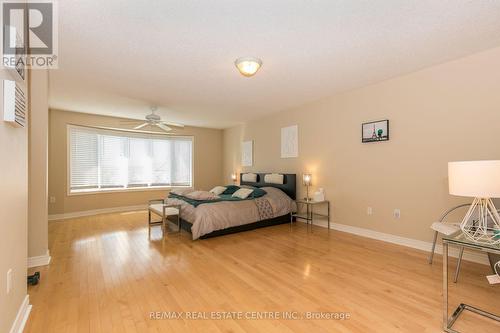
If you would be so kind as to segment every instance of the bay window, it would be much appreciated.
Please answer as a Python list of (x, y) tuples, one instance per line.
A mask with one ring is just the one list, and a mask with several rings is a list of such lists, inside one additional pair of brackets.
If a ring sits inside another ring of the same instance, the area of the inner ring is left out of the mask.
[(172, 136), (103, 129), (70, 125), (68, 129), (69, 171), (69, 193), (80, 193), (101, 191), (156, 188), (163, 187), (192, 187), (193, 139), (190, 137)]

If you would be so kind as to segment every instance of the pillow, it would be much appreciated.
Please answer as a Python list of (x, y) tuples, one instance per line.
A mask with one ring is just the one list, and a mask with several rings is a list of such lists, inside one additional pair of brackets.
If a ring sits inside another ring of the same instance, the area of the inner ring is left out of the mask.
[(190, 199), (197, 200), (213, 200), (218, 199), (218, 196), (213, 193), (206, 191), (194, 191), (184, 195), (184, 196)]
[(218, 196), (219, 195), (220, 195), (225, 192), (227, 188), (222, 186), (216, 186), (216, 188), (215, 186), (212, 190), (208, 191)]
[(245, 199), (255, 190), (245, 188), (241, 188), (234, 193), (233, 193), (232, 197), (236, 197), (241, 199)]
[(253, 173), (246, 173), (242, 175), (242, 181), (247, 182), (257, 182), (257, 174)]
[(176, 195), (185, 196), (185, 195), (194, 191), (192, 188), (175, 188), (177, 189), (173, 189), (169, 192)]
[(252, 193), (250, 197), (257, 198), (261, 197), (268, 193), (266, 191), (261, 189), (262, 188), (254, 188)]
[(265, 183), (276, 184), (283, 184), (284, 180), (284, 178), (283, 174), (266, 174), (264, 177), (264, 181)]
[(231, 195), (239, 189), (240, 189), (240, 187), (235, 185), (228, 185), (227, 187), (226, 185), (226, 190), (221, 194), (227, 195)]

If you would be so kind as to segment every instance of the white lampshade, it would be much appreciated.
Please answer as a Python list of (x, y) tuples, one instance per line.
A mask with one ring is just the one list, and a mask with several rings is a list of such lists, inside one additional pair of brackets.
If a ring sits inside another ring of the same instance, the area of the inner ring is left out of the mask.
[(480, 198), (500, 198), (500, 160), (491, 160), (489, 161), (471, 161), (449, 162), (448, 165), (449, 193), (453, 195)]
[(307, 174), (303, 174), (303, 184), (307, 186), (310, 186), (312, 181), (312, 176), (313, 175), (305, 173)]

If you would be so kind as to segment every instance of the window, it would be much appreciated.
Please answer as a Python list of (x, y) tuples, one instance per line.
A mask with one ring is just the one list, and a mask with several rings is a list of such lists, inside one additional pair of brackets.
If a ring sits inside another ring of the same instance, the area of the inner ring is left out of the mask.
[(72, 193), (141, 188), (169, 187), (173, 186), (192, 187), (192, 162), (193, 140), (189, 137), (176, 137), (163, 135), (135, 133), (116, 130), (112, 130), (75, 126), (68, 126), (69, 159), (69, 191)]

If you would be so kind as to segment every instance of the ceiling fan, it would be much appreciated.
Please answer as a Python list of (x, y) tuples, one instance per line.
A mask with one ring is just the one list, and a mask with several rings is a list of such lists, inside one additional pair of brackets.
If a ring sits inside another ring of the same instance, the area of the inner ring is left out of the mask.
[(151, 106), (151, 114), (145, 115), (145, 122), (138, 120), (126, 120), (121, 122), (128, 123), (139, 123), (144, 122), (133, 128), (134, 130), (138, 130), (143, 128), (147, 126), (156, 126), (164, 131), (168, 132), (172, 130), (172, 127), (184, 128), (185, 126), (183, 124), (177, 123), (172, 122), (162, 121), (160, 116), (155, 113), (157, 106)]

